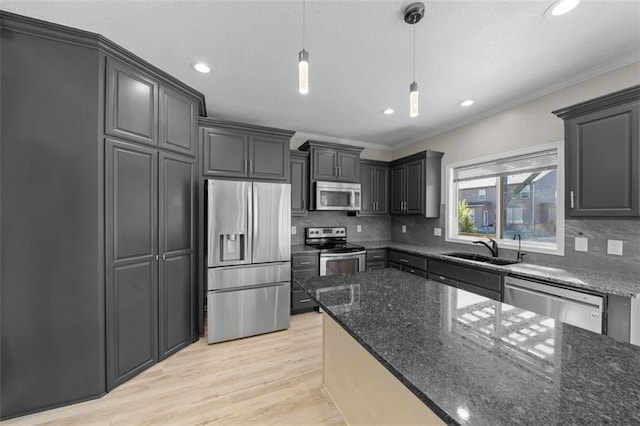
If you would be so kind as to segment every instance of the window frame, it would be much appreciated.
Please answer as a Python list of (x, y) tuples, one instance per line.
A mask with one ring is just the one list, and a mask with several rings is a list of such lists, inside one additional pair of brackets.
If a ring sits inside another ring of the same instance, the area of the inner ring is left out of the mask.
[[(564, 141), (538, 145), (517, 150), (446, 164), (446, 185), (445, 189), (446, 197), (446, 228), (445, 241), (464, 244), (472, 244), (481, 237), (458, 235), (458, 184), (454, 182), (454, 170), (461, 167), (467, 167), (487, 162), (499, 160), (505, 160), (513, 157), (530, 154), (552, 149), (556, 149), (558, 161), (557, 169), (556, 202), (556, 244), (527, 241), (522, 240), (521, 249), (527, 252), (564, 256), (565, 246), (565, 213), (564, 196), (565, 192), (564, 147)], [(502, 215), (507, 213), (502, 199), (496, 199), (496, 224), (502, 223)], [(518, 250), (518, 240), (496, 239), (500, 248)], [(496, 226), (496, 234), (503, 230), (499, 230)]]

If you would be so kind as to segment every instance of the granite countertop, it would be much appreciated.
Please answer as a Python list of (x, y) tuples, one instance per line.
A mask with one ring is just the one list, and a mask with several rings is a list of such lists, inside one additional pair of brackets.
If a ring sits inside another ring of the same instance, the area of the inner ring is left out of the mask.
[(640, 424), (640, 384), (635, 373), (640, 371), (640, 348), (505, 304), (393, 269), (385, 269), (354, 274), (304, 278), (297, 281), (340, 325), (446, 423), (466, 425)]
[(503, 266), (450, 257), (442, 254), (452, 250), (387, 241), (365, 241), (357, 243), (368, 249), (374, 249), (389, 248), (461, 264), (472, 265), (489, 270), (493, 270), (523, 277), (543, 279), (550, 282), (571, 287), (584, 289), (606, 294), (612, 294), (627, 297), (640, 297), (640, 279), (636, 276), (625, 275), (614, 272), (601, 272), (582, 269), (562, 268), (533, 264), (527, 262)]

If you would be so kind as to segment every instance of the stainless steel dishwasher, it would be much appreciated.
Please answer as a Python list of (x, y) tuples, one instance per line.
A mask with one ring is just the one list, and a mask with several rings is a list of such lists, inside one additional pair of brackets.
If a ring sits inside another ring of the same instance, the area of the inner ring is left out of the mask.
[(536, 281), (506, 276), (504, 288), (504, 302), (511, 305), (553, 318), (560, 321), (598, 333), (602, 334), (604, 330), (604, 319), (605, 297), (565, 288), (553, 286)]

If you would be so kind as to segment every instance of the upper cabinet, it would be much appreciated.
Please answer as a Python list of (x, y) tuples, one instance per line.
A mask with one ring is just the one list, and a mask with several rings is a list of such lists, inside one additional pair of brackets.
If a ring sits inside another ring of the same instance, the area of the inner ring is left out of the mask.
[(363, 148), (349, 146), (318, 141), (306, 141), (299, 149), (305, 151), (310, 151), (310, 156), (311, 176), (313, 181), (330, 181), (353, 182), (358, 183), (360, 175), (360, 153)]
[(361, 199), (361, 206), (360, 215), (380, 215), (389, 214), (389, 163), (379, 161), (365, 160), (361, 160), (360, 167)]
[(308, 173), (308, 161), (309, 153), (301, 151), (291, 151), (290, 156), (291, 205), (291, 216), (305, 216), (307, 213), (308, 187), (308, 182), (309, 178)]
[(123, 139), (154, 146), (195, 157), (197, 146), (197, 119), (199, 111), (198, 100), (160, 83), (142, 70), (107, 56), (107, 78), (106, 133)]
[(218, 121), (202, 117), (200, 121), (203, 151), (203, 175), (213, 177), (246, 178), (258, 180), (285, 181), (289, 180), (289, 161), (290, 139), (294, 132), (284, 130)]
[(315, 195), (314, 190), (315, 182), (320, 181), (333, 181), (359, 183), (360, 177), (360, 154), (363, 148), (352, 146), (312, 140), (309, 140), (299, 147), (299, 150), (309, 152), (309, 195), (308, 206), (309, 210), (314, 210), (315, 206)]
[(423, 215), (430, 218), (439, 217), (440, 207), (441, 165), (441, 159), (444, 153), (433, 151), (425, 151), (400, 159), (391, 162), (390, 182), (391, 194), (390, 198), (391, 202), (390, 209), (391, 214), (400, 215)]
[(640, 86), (633, 87), (552, 112), (565, 121), (565, 207), (566, 217), (595, 217), (640, 216), (640, 136), (639, 132), (640, 110)]

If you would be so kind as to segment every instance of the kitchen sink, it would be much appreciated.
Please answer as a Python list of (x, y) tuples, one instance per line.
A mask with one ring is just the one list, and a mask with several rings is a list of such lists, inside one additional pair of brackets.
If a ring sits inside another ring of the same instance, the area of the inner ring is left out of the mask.
[(518, 263), (516, 260), (512, 260), (504, 258), (494, 257), (473, 253), (460, 252), (454, 252), (450, 253), (445, 253), (442, 255), (446, 256), (470, 260), (497, 265), (508, 265)]

